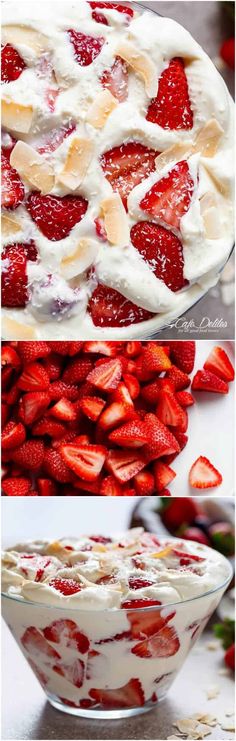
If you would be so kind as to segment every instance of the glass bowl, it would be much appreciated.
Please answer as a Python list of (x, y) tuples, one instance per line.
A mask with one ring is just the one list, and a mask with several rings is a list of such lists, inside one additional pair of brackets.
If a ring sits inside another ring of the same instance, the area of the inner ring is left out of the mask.
[(49, 702), (57, 709), (70, 714), (89, 718), (116, 719), (147, 712), (164, 698), (195, 642), (201, 634), (207, 622), (218, 605), (232, 577), (231, 565), (226, 560), (228, 576), (225, 581), (202, 595), (179, 602), (166, 605), (155, 604), (146, 608), (131, 609), (130, 604), (125, 604), (125, 609), (81, 610), (26, 601), (16, 595), (2, 594), (2, 608), (3, 616), (14, 637), (42, 687)]

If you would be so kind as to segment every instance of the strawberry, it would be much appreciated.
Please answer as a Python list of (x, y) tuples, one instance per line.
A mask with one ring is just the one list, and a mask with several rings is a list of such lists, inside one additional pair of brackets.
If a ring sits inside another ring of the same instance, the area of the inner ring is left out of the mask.
[(126, 355), (130, 358), (136, 357), (136, 356), (141, 354), (142, 350), (142, 342), (138, 341), (128, 341), (126, 344), (126, 350), (125, 348)]
[(143, 470), (137, 474), (134, 478), (134, 483), (135, 491), (136, 495), (141, 496), (148, 496), (152, 495), (155, 491), (155, 483), (153, 474), (147, 470)]
[(41, 358), (45, 358), (49, 355), (50, 351), (48, 344), (44, 341), (22, 341), (18, 343), (18, 351), (20, 355), (21, 359), (24, 364), (32, 362)]
[(30, 363), (25, 366), (23, 372), (19, 378), (17, 383), (19, 388), (25, 391), (41, 391), (48, 390), (50, 382), (48, 374), (44, 367), (38, 362), (33, 362), (35, 363)]
[(140, 658), (155, 658), (164, 657), (166, 658), (175, 655), (178, 651), (180, 647), (180, 643), (178, 637), (174, 628), (169, 626), (165, 626), (155, 635), (149, 639), (135, 645), (130, 651)]
[(103, 242), (106, 242), (107, 240), (107, 233), (105, 227), (105, 223), (103, 218), (98, 217), (94, 219), (94, 221), (96, 232), (97, 237)]
[[(101, 492), (102, 478), (100, 474), (94, 481), (90, 481), (90, 482), (82, 480), (77, 479), (74, 483), (74, 495), (78, 495), (77, 489), (78, 489), (82, 490), (82, 494), (92, 493), (93, 494), (100, 494)], [(72, 493), (70, 486), (70, 489), (68, 493), (70, 497)]]
[(81, 591), (81, 584), (73, 579), (64, 579), (61, 577), (55, 577), (50, 580), (49, 585), (50, 586), (57, 591), (58, 591), (65, 596), (69, 596), (78, 592)]
[[(124, 601), (122, 605), (122, 609), (133, 609), (137, 610), (142, 609), (146, 607), (152, 607), (162, 604), (158, 601), (145, 598), (136, 599), (128, 600)], [(130, 613), (129, 616), (130, 618)]]
[[(206, 545), (210, 546), (211, 544), (210, 540), (208, 539), (206, 535), (200, 528), (196, 527), (189, 527), (187, 528), (182, 531), (181, 536), (184, 539), (190, 540)], [(186, 556), (188, 557), (182, 556), (180, 559), (180, 566), (184, 566), (188, 565), (192, 563), (191, 558), (193, 557)]]
[(109, 434), (109, 440), (117, 445), (124, 447), (133, 448), (138, 448), (143, 446), (148, 440), (148, 436), (146, 430), (145, 423), (140, 420), (134, 420), (126, 423)]
[[(128, 613), (127, 617), (131, 627), (132, 638), (142, 640), (145, 638), (149, 638), (159, 633), (159, 631), (163, 629), (171, 618), (173, 617), (175, 613), (171, 613), (171, 614), (164, 617), (161, 614), (159, 609), (154, 610), (143, 612), (139, 612), (135, 610)], [(161, 603), (156, 601), (155, 604), (160, 605)], [(147, 602), (146, 600), (142, 600), (142, 602)], [(148, 604), (145, 606), (149, 606)]]
[(176, 398), (178, 402), (182, 407), (186, 407), (191, 406), (195, 404), (195, 400), (191, 394), (192, 393), (190, 393), (186, 391), (178, 391), (175, 395)]
[(92, 368), (92, 363), (90, 359), (86, 358), (75, 357), (68, 362), (65, 370), (62, 376), (62, 381), (67, 384), (71, 385), (79, 383), (85, 380)]
[[(76, 385), (70, 384), (64, 382), (60, 380), (50, 384), (49, 391), (51, 401), (59, 401), (62, 397), (70, 401), (74, 402), (78, 399), (79, 395), (79, 391)], [(88, 367), (89, 366), (80, 364), (80, 366), (76, 365), (77, 378), (79, 374), (79, 370), (80, 368), (80, 373), (83, 377), (87, 371)], [(72, 367), (72, 373), (75, 371)]]
[(162, 391), (166, 391), (172, 394), (176, 390), (173, 382), (167, 378), (157, 378), (156, 380), (146, 386), (142, 387), (141, 392), (142, 397), (149, 403), (154, 405), (159, 399)]
[(155, 169), (155, 160), (158, 154), (156, 150), (150, 149), (138, 142), (127, 142), (104, 153), (101, 159), (101, 165), (104, 172), (105, 176), (109, 181), (114, 191), (119, 193), (125, 207), (127, 209), (127, 199), (132, 189), (136, 186), (151, 174)]
[(2, 482), (2, 490), (5, 495), (10, 496), (27, 496), (29, 493), (31, 487), (31, 483), (29, 479), (23, 478), (5, 478)]
[(97, 445), (87, 445), (70, 443), (61, 446), (60, 451), (62, 458), (70, 469), (79, 477), (86, 481), (93, 481), (98, 477), (106, 459), (107, 451), (105, 447)]
[(98, 285), (91, 297), (88, 306), (88, 310), (91, 315), (94, 325), (104, 327), (128, 326), (131, 324), (146, 321), (155, 315), (137, 306), (123, 296), (115, 290), (104, 285)]
[(78, 627), (74, 621), (67, 619), (63, 619), (55, 621), (45, 628), (44, 627), (43, 633), (46, 639), (51, 642), (58, 644), (62, 643), (68, 648), (76, 650), (83, 654), (88, 652), (89, 648), (89, 641), (87, 637), (82, 633), (78, 629)]
[(163, 177), (158, 180), (146, 194), (140, 203), (140, 208), (152, 216), (158, 219), (173, 228), (180, 230), (180, 220), (188, 210), (190, 205), (194, 189), (194, 182), (191, 175), (187, 161), (184, 160), (179, 162)]
[(162, 73), (158, 83), (158, 89), (157, 96), (150, 103), (146, 116), (147, 120), (157, 124), (165, 129), (192, 129), (193, 125), (193, 114), (189, 97), (188, 84), (184, 68), (184, 63), (181, 58), (175, 57), (170, 62), (169, 66)]
[(47, 372), (50, 379), (50, 382), (54, 381), (58, 381), (62, 372), (63, 358), (57, 354), (52, 352), (48, 357), (43, 359), (43, 366)]
[(231, 38), (226, 39), (221, 46), (220, 51), (220, 55), (221, 57), (227, 65), (227, 66), (233, 70), (234, 70), (235, 66), (235, 38), (233, 37), (229, 37)]
[(1, 81), (4, 83), (8, 83), (18, 79), (21, 74), (26, 67), (25, 63), (21, 56), (15, 48), (9, 44), (7, 44), (2, 47), (1, 54)]
[(74, 50), (74, 55), (77, 63), (82, 67), (90, 65), (96, 58), (100, 53), (103, 46), (105, 42), (105, 39), (101, 37), (92, 37), (86, 34), (76, 31), (72, 29), (68, 29), (67, 33)]
[(41, 135), (40, 139), (41, 145), (37, 147), (38, 153), (43, 154), (47, 154), (52, 152), (56, 150), (64, 140), (66, 138), (74, 131), (76, 127), (76, 122), (70, 121), (61, 126), (60, 128), (51, 128), (50, 131), (45, 133), (46, 134)]
[(121, 378), (122, 374), (122, 364), (120, 359), (116, 358), (111, 360), (96, 367), (87, 375), (87, 380), (95, 386), (103, 391), (110, 392), (117, 388)]
[(235, 671), (235, 644), (232, 644), (227, 650), (225, 654), (224, 659), (226, 666), (228, 667), (233, 671)]
[(192, 391), (204, 391), (216, 393), (227, 394), (228, 392), (228, 384), (223, 380), (219, 378), (216, 374), (211, 372), (207, 370), (199, 370), (195, 375), (192, 382)]
[(79, 403), (82, 411), (90, 420), (95, 421), (98, 419), (106, 403), (104, 400), (98, 397), (84, 397)]
[(32, 655), (40, 660), (45, 656), (49, 664), (50, 663), (60, 658), (59, 654), (54, 648), (53, 649), (44, 637), (37, 628), (33, 627), (28, 627), (21, 638), (21, 642), (25, 650), (32, 656)]
[(160, 373), (168, 370), (171, 366), (171, 362), (168, 357), (164, 349), (152, 342), (148, 342), (144, 348), (142, 357), (143, 367), (152, 373)]
[(99, 340), (95, 341), (88, 341), (83, 343), (83, 353), (93, 353), (100, 354), (104, 355), (108, 357), (115, 357), (118, 353), (119, 349), (121, 349), (122, 343)]
[(162, 391), (160, 394), (158, 404), (156, 411), (157, 417), (167, 426), (171, 426), (180, 427), (183, 432), (186, 430), (181, 428), (185, 426), (185, 417), (186, 413), (184, 409), (181, 407), (176, 399), (175, 395), (170, 393), (166, 391)]
[(37, 469), (42, 465), (44, 457), (44, 445), (42, 441), (30, 440), (26, 440), (22, 445), (15, 450), (12, 451), (12, 460), (24, 469), (33, 471)]
[(147, 580), (143, 577), (130, 576), (129, 581), (129, 589), (133, 590), (137, 590), (145, 588), (151, 586), (153, 586), (154, 582), (154, 581)]
[(122, 5), (118, 3), (110, 2), (100, 2), (96, 1), (94, 2), (90, 2), (89, 4), (92, 10), (92, 17), (96, 22), (101, 23), (105, 25), (109, 25), (107, 18), (103, 15), (102, 10), (104, 9), (115, 10), (120, 13), (125, 14), (126, 18), (126, 22), (130, 22), (131, 18), (133, 17), (134, 11), (129, 7)]
[(199, 515), (201, 511), (198, 504), (194, 498), (186, 497), (173, 498), (171, 503), (166, 506), (161, 513), (162, 520), (167, 528), (170, 532), (174, 532), (185, 523), (191, 524), (195, 521), (195, 517)]
[(37, 192), (31, 192), (27, 198), (26, 203), (26, 208), (35, 224), (46, 238), (52, 241), (58, 241), (67, 237), (75, 225), (81, 221), (87, 210), (88, 202), (82, 196), (66, 195), (62, 197), (51, 195), (43, 195)]
[(171, 357), (178, 368), (187, 374), (191, 373), (194, 367), (196, 347), (195, 341), (185, 341), (171, 341), (169, 344), (171, 353)]
[(10, 366), (15, 369), (19, 370), (21, 363), (21, 361), (18, 354), (14, 348), (9, 345), (3, 345), (1, 349), (1, 364), (3, 367)]
[(44, 468), (46, 473), (55, 480), (60, 483), (70, 483), (72, 478), (71, 472), (65, 464), (63, 459), (59, 451), (53, 449), (49, 449), (45, 451), (44, 462)]
[(24, 186), (16, 170), (12, 168), (8, 159), (2, 153), (1, 161), (2, 183), (2, 206), (7, 209), (15, 209), (23, 200), (25, 195)]
[(200, 456), (194, 463), (190, 469), (189, 478), (189, 484), (194, 488), (203, 489), (218, 486), (222, 483), (222, 476), (219, 472), (206, 457)]
[(37, 480), (37, 484), (38, 492), (40, 496), (54, 496), (58, 495), (58, 490), (56, 484), (52, 480), (44, 478), (38, 478)]
[(52, 351), (59, 354), (60, 355), (65, 356), (69, 355), (70, 356), (77, 355), (82, 348), (84, 343), (81, 341), (49, 341), (48, 344)]
[(144, 694), (140, 680), (132, 677), (127, 684), (121, 687), (113, 689), (90, 689), (89, 694), (92, 699), (96, 701), (97, 704), (106, 709), (118, 709), (144, 706), (145, 701)]
[(146, 221), (140, 221), (131, 228), (130, 236), (133, 245), (143, 257), (157, 277), (161, 280), (174, 292), (180, 290), (186, 283), (183, 273), (184, 264), (182, 245), (177, 236), (160, 225)]
[(57, 439), (61, 439), (65, 435), (66, 429), (64, 425), (60, 422), (53, 420), (46, 416), (44, 416), (34, 423), (31, 429), (33, 436), (38, 436), (47, 435), (50, 437)]
[(3, 249), (2, 260), (2, 282), (1, 286), (2, 306), (4, 307), (25, 307), (28, 300), (28, 289), (27, 266), (27, 261), (23, 251), (19, 251), (17, 245), (13, 245)]
[(128, 68), (125, 62), (118, 56), (116, 56), (111, 68), (105, 70), (101, 76), (100, 81), (103, 87), (109, 90), (112, 95), (121, 103), (127, 99), (128, 95)]
[(204, 369), (213, 373), (217, 376), (224, 381), (229, 382), (234, 380), (234, 369), (231, 363), (227, 354), (222, 347), (214, 347), (204, 364)]
[(190, 385), (191, 381), (187, 374), (185, 373), (174, 365), (172, 365), (172, 366), (167, 372), (167, 377), (174, 385), (175, 391), (181, 391), (186, 388)]
[(101, 485), (100, 491), (99, 493), (104, 496), (121, 496), (123, 492), (121, 487), (117, 480), (112, 476), (107, 476), (109, 477), (104, 478)]
[(127, 451), (111, 450), (108, 454), (106, 465), (108, 469), (115, 477), (120, 483), (124, 483), (128, 481), (140, 471), (145, 467), (146, 463), (145, 459), (141, 454), (131, 451)]
[(148, 435), (149, 441), (145, 448), (147, 459), (150, 461), (160, 457), (163, 455), (179, 452), (179, 446), (177, 441), (170, 431), (168, 429), (154, 414), (148, 413), (145, 418), (145, 422)]
[(4, 403), (1, 403), (1, 420), (2, 428), (4, 428), (8, 420), (10, 410), (9, 409), (8, 405)]
[(50, 397), (48, 392), (35, 391), (27, 393), (21, 398), (19, 408), (19, 415), (21, 419), (26, 425), (30, 425), (39, 418), (43, 415), (49, 405), (50, 401)]
[(131, 399), (134, 400), (138, 398), (140, 394), (140, 385), (138, 380), (134, 375), (125, 373), (124, 375), (123, 373), (123, 379), (126, 386), (129, 392)]
[(159, 493), (163, 491), (174, 478), (175, 478), (176, 474), (169, 466), (159, 460), (154, 463), (155, 490)]
[(134, 408), (132, 400), (129, 394), (128, 390), (124, 384), (119, 384), (117, 391), (117, 396), (113, 402), (108, 406), (105, 409), (102, 413), (99, 420), (99, 428), (106, 431), (111, 429), (120, 423), (128, 421), (133, 416), (134, 412)]
[(26, 433), (25, 428), (22, 423), (18, 423), (13, 421), (9, 421), (3, 429), (2, 434), (2, 440), (1, 444), (2, 446), (2, 450), (7, 450), (18, 447), (20, 445), (25, 441)]
[(57, 419), (67, 422), (72, 422), (76, 420), (77, 416), (76, 411), (71, 401), (64, 398), (61, 398), (54, 406), (50, 408), (49, 413)]

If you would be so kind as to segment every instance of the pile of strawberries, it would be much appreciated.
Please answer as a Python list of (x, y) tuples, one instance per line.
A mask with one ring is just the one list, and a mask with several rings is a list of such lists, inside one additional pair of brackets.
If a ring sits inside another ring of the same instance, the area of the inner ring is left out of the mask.
[[(146, 342), (135, 341), (121, 342), (99, 341), (76, 342), (46, 341), (22, 342), (2, 343), (2, 459), (4, 468), (2, 487), (3, 493), (10, 496), (43, 495), (73, 495), (90, 493), (111, 496), (151, 495), (158, 492), (169, 497), (168, 486), (176, 474), (170, 465), (187, 443), (188, 409), (196, 401), (188, 389), (195, 360), (195, 345), (194, 341)], [(211, 352), (202, 369), (197, 372), (192, 381), (192, 390), (228, 393), (228, 382), (233, 380), (234, 372), (228, 356), (222, 348), (216, 347)], [(218, 485), (223, 478), (206, 458), (201, 457), (193, 464), (190, 474), (190, 486), (201, 488)]]

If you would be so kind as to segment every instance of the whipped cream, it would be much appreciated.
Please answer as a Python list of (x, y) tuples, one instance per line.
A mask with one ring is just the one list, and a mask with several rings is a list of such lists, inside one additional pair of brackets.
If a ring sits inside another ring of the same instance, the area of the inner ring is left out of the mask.
[[(184, 28), (169, 18), (162, 18), (150, 11), (136, 12), (128, 25), (126, 15), (111, 9), (102, 9), (110, 25), (96, 23), (88, 2), (58, 2), (56, 15), (53, 0), (47, 2), (47, 22), (43, 5), (7, 0), (3, 3), (3, 40), (8, 37), (6, 27), (22, 24), (46, 37), (47, 51), (44, 56), (50, 69), (41, 70), (39, 57), (33, 46), (18, 42), (17, 49), (27, 66), (18, 79), (2, 86), (3, 100), (33, 107), (33, 120), (29, 133), (21, 136), (10, 132), (34, 148), (40, 148), (51, 132), (73, 123), (74, 129), (53, 152), (47, 152), (46, 158), (57, 178), (50, 195), (64, 196), (72, 191), (59, 178), (74, 137), (89, 138), (93, 146), (93, 156), (80, 186), (73, 194), (82, 196), (89, 202), (86, 214), (64, 239), (53, 242), (44, 236), (22, 204), (13, 215), (22, 225), (16, 235), (8, 232), (4, 237), (3, 245), (34, 239), (39, 257), (38, 263), (27, 263), (29, 300), (25, 309), (4, 309), (3, 336), (25, 338), (25, 330), (32, 330), (32, 337), (46, 339), (78, 336), (78, 320), (81, 338), (147, 336), (185, 311), (211, 286), (217, 282), (219, 271), (227, 258), (233, 243), (232, 204), (233, 160), (232, 151), (233, 129), (233, 104), (222, 79), (205, 53)], [(210, 158), (200, 152), (186, 155), (194, 182), (194, 193), (189, 209), (180, 222), (180, 238), (183, 246), (184, 276), (189, 282), (189, 287), (175, 294), (158, 278), (131, 243), (124, 246), (101, 241), (96, 233), (94, 220), (100, 216), (100, 203), (114, 193), (101, 168), (100, 159), (103, 153), (128, 141), (135, 141), (162, 153), (173, 146), (173, 152), (167, 165), (144, 180), (132, 190), (128, 198), (128, 228), (143, 220), (156, 221), (140, 209), (140, 202), (152, 185), (168, 173), (179, 160), (174, 148), (181, 143), (192, 144), (206, 124), (212, 119), (221, 127), (222, 133), (217, 150)], [(140, 53), (146, 54), (155, 67), (157, 81), (173, 57), (180, 56), (186, 61), (185, 69), (194, 117), (193, 129), (185, 131), (164, 129), (145, 118), (150, 99), (156, 93), (146, 88), (142, 79), (129, 69), (128, 99), (115, 105), (102, 128), (97, 129), (87, 120), (89, 107), (102, 91), (100, 79), (104, 71), (112, 66), (118, 44), (130, 41)], [(156, 314), (153, 319), (129, 327), (109, 328), (95, 327), (86, 306), (98, 282), (113, 288), (137, 305)], [(82, 68), (75, 60), (72, 45), (66, 32), (68, 28), (96, 37), (103, 37), (106, 42), (92, 64)], [(200, 205), (201, 200), (210, 193), (214, 197), (213, 221), (217, 220), (214, 237), (209, 238)], [(66, 278), (61, 262), (74, 253), (84, 237), (93, 243), (86, 260), (75, 260)], [(50, 112), (46, 100), (47, 89), (51, 87), (50, 76), (53, 68), (55, 77), (53, 86), (59, 93), (56, 98), (54, 111)], [(33, 188), (23, 179), (26, 196)], [(93, 266), (92, 278), (86, 271)], [(8, 132), (2, 142), (9, 140)]]

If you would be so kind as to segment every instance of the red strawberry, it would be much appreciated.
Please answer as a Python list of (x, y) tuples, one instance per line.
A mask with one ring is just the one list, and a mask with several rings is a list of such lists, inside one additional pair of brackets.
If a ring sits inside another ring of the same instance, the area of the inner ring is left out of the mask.
[(7, 44), (2, 47), (1, 54), (1, 80), (4, 84), (18, 79), (24, 69), (27, 69), (24, 61), (16, 49), (9, 44)]
[(224, 41), (220, 49), (220, 55), (221, 57), (228, 66), (229, 67), (233, 70), (234, 70), (235, 66), (235, 39), (234, 37), (230, 37)]
[(131, 576), (129, 579), (129, 588), (132, 590), (137, 590), (151, 586), (154, 584), (154, 581), (147, 580), (143, 577), (139, 577)]
[(140, 207), (149, 214), (170, 226), (179, 229), (181, 219), (188, 210), (190, 206), (194, 188), (194, 182), (191, 175), (187, 161), (184, 160), (179, 162), (163, 177), (158, 180), (146, 194), (140, 203)]
[(165, 425), (153, 414), (147, 414), (145, 418), (145, 422), (147, 431), (149, 437), (149, 441), (145, 448), (146, 454), (149, 461), (153, 460), (167, 454), (171, 454), (179, 451), (179, 446), (177, 441), (175, 438)]
[(120, 294), (119, 292), (104, 285), (98, 285), (91, 297), (88, 306), (88, 310), (91, 315), (94, 325), (104, 327), (128, 326), (131, 324), (146, 321), (155, 315), (137, 306)]
[(221, 379), (227, 382), (234, 381), (234, 369), (231, 363), (227, 354), (222, 347), (214, 347), (204, 364), (204, 369), (213, 373)]
[(134, 12), (130, 7), (125, 6), (118, 3), (110, 2), (100, 2), (96, 1), (89, 3), (92, 10), (92, 17), (96, 22), (101, 23), (105, 25), (109, 25), (107, 18), (103, 15), (102, 10), (107, 9), (115, 10), (120, 13), (125, 14), (127, 23), (129, 22), (133, 16)]
[(166, 658), (175, 655), (178, 651), (180, 647), (180, 643), (178, 637), (174, 628), (169, 626), (165, 626), (155, 635), (149, 639), (135, 645), (130, 651), (141, 658), (155, 658), (164, 657)]
[(65, 464), (59, 451), (53, 449), (49, 449), (45, 452), (44, 461), (44, 468), (46, 473), (51, 477), (60, 483), (70, 483), (72, 478), (71, 472)]
[(152, 473), (144, 470), (138, 473), (134, 478), (134, 484), (136, 495), (141, 496), (148, 496), (152, 495), (155, 491), (155, 484), (154, 477)]
[(207, 370), (199, 370), (195, 375), (192, 382), (192, 390), (197, 391), (204, 391), (216, 393), (220, 393), (224, 394), (228, 393), (228, 384), (223, 380), (219, 378), (216, 374), (211, 372)]
[(194, 367), (196, 345), (195, 341), (185, 341), (171, 341), (169, 344), (171, 352), (171, 356), (174, 362), (183, 372), (188, 374), (191, 373)]
[[(156, 635), (159, 631), (163, 629), (171, 618), (173, 618), (174, 614), (173, 612), (167, 616), (163, 617), (161, 614), (159, 609), (153, 610), (144, 612), (132, 611), (127, 614), (127, 617), (131, 626), (132, 638), (142, 640), (145, 638), (149, 638)], [(156, 602), (157, 605), (160, 605), (160, 602)]]
[[(77, 479), (74, 483), (74, 489), (73, 494), (77, 496), (78, 494), (77, 489), (80, 489), (82, 492), (82, 494), (92, 493), (93, 494), (99, 494), (102, 492), (101, 491), (102, 478), (100, 474), (94, 481), (90, 481), (90, 482), (82, 480)], [(72, 494), (71, 486), (68, 492), (68, 496), (69, 496), (73, 495)]]
[(63, 421), (70, 422), (75, 421), (77, 417), (76, 411), (71, 401), (64, 398), (61, 398), (54, 406), (50, 408), (49, 413), (55, 418)]
[(9, 421), (3, 429), (2, 434), (2, 450), (10, 450), (17, 447), (22, 444), (25, 440), (26, 435), (25, 428), (22, 423), (18, 423), (13, 421)]
[(184, 265), (182, 245), (178, 237), (170, 231), (157, 224), (146, 221), (142, 221), (132, 226), (130, 234), (131, 240), (134, 246), (143, 257), (157, 277), (161, 280), (174, 292), (180, 290), (186, 283), (183, 273)]
[(126, 374), (126, 372), (123, 376), (124, 382), (129, 392), (131, 399), (134, 400), (139, 397), (140, 391), (140, 386), (139, 382), (135, 376), (131, 374)]
[(52, 352), (48, 357), (43, 359), (43, 366), (47, 372), (50, 379), (50, 383), (52, 381), (57, 381), (60, 377), (62, 370), (63, 360), (62, 356), (60, 356), (57, 354)]
[(39, 359), (40, 358), (44, 358), (48, 356), (50, 352), (48, 345), (45, 341), (20, 341), (17, 348), (23, 363), (29, 363)]
[(5, 478), (2, 482), (2, 490), (5, 495), (10, 496), (26, 496), (30, 493), (31, 484), (30, 480), (25, 478)]
[(226, 666), (230, 668), (231, 670), (235, 671), (235, 644), (232, 644), (227, 650), (225, 654), (224, 659)]
[(104, 708), (115, 709), (138, 707), (144, 705), (145, 699), (144, 694), (140, 680), (132, 678), (127, 684), (121, 687), (113, 689), (90, 689), (89, 694), (91, 698)]
[(64, 140), (66, 138), (75, 130), (76, 126), (75, 122), (69, 121), (61, 126), (60, 128), (51, 128), (49, 132), (47, 132), (40, 137), (40, 141), (42, 142), (41, 146), (37, 146), (37, 151), (41, 154), (50, 153), (56, 150)]
[(179, 498), (173, 498), (171, 503), (168, 503), (168, 506), (163, 509), (162, 514), (162, 519), (165, 525), (171, 532), (175, 531), (185, 523), (190, 524), (194, 522), (196, 516), (198, 516), (201, 512), (200, 508), (198, 504), (194, 498), (177, 497)]
[(66, 427), (60, 422), (53, 420), (46, 416), (43, 417), (34, 423), (31, 429), (33, 436), (37, 436), (48, 435), (48, 436), (56, 439), (60, 439), (64, 436), (66, 431)]
[(170, 62), (168, 68), (164, 70), (159, 80), (157, 96), (151, 102), (146, 116), (147, 120), (157, 124), (165, 129), (192, 129), (193, 125), (193, 114), (189, 97), (188, 84), (184, 68), (184, 64), (181, 58), (175, 57)]
[(9, 409), (8, 405), (4, 403), (1, 403), (1, 419), (2, 427), (4, 428), (8, 420), (10, 410)]
[(12, 460), (18, 465), (27, 470), (33, 470), (38, 469), (42, 464), (44, 457), (44, 446), (42, 441), (30, 440), (26, 440), (22, 445), (12, 452)]
[[(77, 400), (79, 395), (79, 391), (76, 385), (69, 384), (59, 380), (54, 382), (50, 384), (49, 391), (51, 401), (59, 401), (62, 397), (69, 400), (73, 402)], [(78, 378), (79, 372), (83, 377), (87, 371), (88, 366), (80, 365), (81, 366), (76, 365), (76, 372)], [(72, 367), (72, 374), (74, 373), (74, 369)]]
[(138, 142), (128, 142), (105, 152), (102, 156), (101, 163), (105, 176), (109, 181), (114, 191), (119, 193), (126, 208), (127, 206), (127, 200), (128, 196), (135, 186), (136, 186), (151, 174), (155, 169), (155, 160), (158, 154), (156, 150), (150, 149)]
[(129, 394), (128, 390), (124, 384), (119, 384), (114, 395), (114, 401), (108, 406), (103, 411), (99, 420), (99, 428), (106, 431), (111, 429), (120, 423), (128, 421), (133, 416), (134, 412), (134, 408), (132, 400)]
[(18, 370), (21, 364), (21, 362), (19, 356), (14, 348), (9, 345), (3, 345), (1, 349), (1, 363), (3, 367), (10, 366)]
[(25, 195), (24, 186), (16, 170), (12, 168), (8, 159), (2, 154), (1, 160), (2, 182), (2, 206), (7, 209), (15, 209), (23, 200)]
[(100, 340), (95, 341), (88, 341), (83, 343), (83, 353), (93, 353), (100, 354), (104, 355), (108, 357), (116, 357), (117, 354), (122, 345), (122, 343), (106, 341)]
[(219, 472), (206, 457), (200, 456), (194, 463), (190, 469), (189, 478), (189, 484), (194, 488), (203, 489), (218, 486), (222, 483), (222, 476)]
[(122, 605), (122, 609), (133, 609), (137, 610), (142, 609), (145, 607), (152, 607), (156, 605), (156, 606), (162, 604), (159, 602), (160, 601), (143, 598), (141, 599), (136, 599), (128, 600), (124, 601)]
[(176, 391), (181, 391), (186, 388), (190, 385), (191, 381), (187, 374), (185, 373), (174, 365), (172, 365), (172, 366), (167, 372), (167, 376), (168, 380), (172, 381), (173, 384)]
[(116, 358), (104, 363), (97, 366), (87, 375), (87, 380), (98, 388), (104, 391), (110, 392), (116, 389), (121, 379), (122, 373), (122, 364), (120, 359)]
[(89, 641), (87, 637), (82, 633), (78, 629), (78, 627), (74, 621), (67, 619), (60, 619), (62, 620), (57, 620), (52, 623), (43, 630), (43, 634), (48, 641), (58, 644), (62, 643), (68, 648), (76, 650), (83, 654), (88, 652), (89, 648)]
[(68, 362), (63, 374), (62, 379), (64, 383), (71, 385), (79, 383), (85, 380), (92, 368), (92, 361), (86, 358), (75, 357)]
[(46, 657), (48, 663), (51, 663), (50, 659), (54, 661), (60, 659), (60, 655), (55, 649), (51, 647), (47, 641), (37, 628), (33, 627), (28, 627), (21, 638), (21, 642), (26, 651), (32, 656), (32, 655), (40, 660), (42, 659), (42, 655)]
[(69, 355), (70, 356), (76, 355), (82, 348), (84, 343), (81, 341), (76, 342), (72, 341), (49, 341), (48, 344), (52, 351), (59, 354), (60, 355), (65, 356)]
[(64, 579), (61, 577), (55, 577), (50, 580), (49, 585), (50, 586), (57, 591), (58, 591), (65, 596), (69, 596), (80, 591), (81, 591), (81, 584), (73, 579)]
[(58, 495), (58, 490), (56, 484), (52, 480), (43, 478), (38, 478), (37, 480), (37, 484), (38, 492), (40, 496), (54, 496)]
[(186, 407), (191, 406), (194, 404), (195, 404), (195, 400), (191, 394), (192, 393), (190, 393), (186, 391), (178, 391), (175, 395), (176, 398), (178, 402), (182, 407)]
[(74, 53), (76, 61), (80, 66), (87, 66), (91, 64), (96, 58), (100, 53), (105, 41), (105, 39), (101, 37), (92, 37), (88, 35), (72, 29), (69, 29), (67, 32), (74, 49)]
[(79, 688), (82, 686), (84, 678), (84, 662), (79, 659), (75, 659), (73, 663), (68, 664), (64, 663), (56, 664), (52, 669), (60, 675), (60, 676), (65, 677), (67, 681), (72, 683), (75, 687)]
[(131, 451), (127, 451), (111, 450), (108, 454), (106, 465), (108, 469), (115, 477), (119, 482), (124, 483), (129, 480), (145, 467), (146, 463), (145, 459), (141, 454)]
[(105, 447), (97, 445), (85, 445), (72, 443), (70, 444), (61, 445), (60, 452), (63, 459), (69, 468), (79, 477), (86, 481), (93, 481), (98, 477), (106, 459), (107, 451)]
[(43, 195), (37, 192), (31, 192), (26, 201), (26, 207), (33, 221), (46, 238), (52, 241), (62, 240), (68, 236), (75, 225), (81, 221), (87, 210), (88, 202), (81, 196), (66, 195), (62, 197), (51, 195)]
[(39, 363), (35, 362), (26, 365), (21, 375), (18, 380), (18, 384), (19, 388), (25, 391), (43, 391), (49, 389), (50, 380), (47, 372), (43, 366)]
[(148, 371), (158, 373), (168, 370), (171, 366), (171, 362), (168, 357), (164, 349), (152, 342), (148, 342), (144, 348), (142, 357), (143, 367)]
[(95, 421), (98, 419), (106, 403), (104, 400), (98, 397), (84, 397), (79, 403), (82, 411), (90, 420)]
[(125, 62), (118, 56), (116, 56), (114, 61), (112, 67), (104, 71), (101, 78), (100, 77), (100, 81), (104, 88), (107, 88), (110, 92), (119, 102), (123, 102), (127, 99), (128, 95), (128, 68)]
[(174, 395), (166, 391), (161, 391), (156, 412), (158, 418), (167, 426), (171, 426), (180, 427), (183, 432), (186, 430), (181, 428), (185, 426), (185, 417), (186, 413), (184, 409), (180, 406)]
[(157, 492), (163, 492), (163, 489), (165, 489), (171, 481), (175, 478), (176, 474), (170, 467), (161, 461), (157, 460), (154, 464), (155, 487)]
[(20, 402), (19, 411), (19, 415), (22, 420), (26, 425), (30, 425), (39, 418), (43, 415), (49, 405), (50, 401), (50, 397), (48, 392), (35, 391), (27, 393), (21, 398)]
[(99, 493), (104, 496), (121, 496), (123, 492), (121, 487), (117, 480), (112, 476), (107, 476), (109, 477), (104, 478), (101, 485), (100, 491)]
[(146, 430), (145, 423), (140, 420), (134, 420), (129, 422), (128, 422), (115, 430), (109, 434), (109, 440), (117, 445), (124, 447), (133, 448), (138, 448), (143, 446), (148, 440), (148, 436)]
[(166, 391), (172, 394), (175, 390), (174, 383), (170, 380), (166, 378), (157, 378), (156, 380), (146, 386), (142, 387), (141, 392), (142, 397), (149, 403), (154, 405), (159, 399), (162, 391)]
[(1, 287), (2, 303), (2, 307), (25, 307), (28, 299), (27, 261), (25, 256), (24, 251), (19, 250), (17, 244), (4, 248), (2, 256), (2, 283)]
[[(192, 540), (201, 544), (210, 546), (211, 544), (210, 540), (206, 535), (200, 528), (196, 527), (187, 527), (181, 534), (182, 539)], [(180, 557), (180, 565), (183, 566), (189, 565), (193, 562), (192, 559), (193, 559), (192, 555), (189, 555)]]
[(142, 343), (139, 341), (130, 341), (126, 343), (126, 351), (125, 349), (126, 355), (130, 358), (135, 357), (140, 354), (141, 354), (142, 350)]

